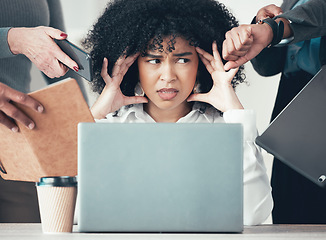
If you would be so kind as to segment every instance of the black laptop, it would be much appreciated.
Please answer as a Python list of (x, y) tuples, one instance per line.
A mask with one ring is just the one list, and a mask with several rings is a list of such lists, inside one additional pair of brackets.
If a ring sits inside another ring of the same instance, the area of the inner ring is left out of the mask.
[(256, 138), (256, 143), (267, 151), (286, 164), (318, 185), (322, 187), (326, 187), (326, 64), (284, 109), (274, 120), (265, 131), (262, 135)]

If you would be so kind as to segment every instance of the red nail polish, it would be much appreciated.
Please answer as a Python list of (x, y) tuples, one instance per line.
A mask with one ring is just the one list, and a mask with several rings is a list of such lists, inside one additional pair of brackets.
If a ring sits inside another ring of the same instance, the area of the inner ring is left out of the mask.
[(78, 72), (79, 70), (80, 69), (76, 66), (72, 68), (75, 70), (73, 71)]
[(60, 36), (66, 38), (68, 35), (65, 33), (61, 33)]

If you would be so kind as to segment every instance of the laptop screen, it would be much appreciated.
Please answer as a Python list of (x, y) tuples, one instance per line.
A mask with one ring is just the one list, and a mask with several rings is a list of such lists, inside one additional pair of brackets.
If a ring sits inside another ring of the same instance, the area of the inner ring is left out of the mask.
[(178, 124), (172, 123), (132, 124), (80, 123), (78, 131), (78, 191), (80, 207), (79, 218), (79, 230), (83, 232), (241, 232), (243, 228), (243, 167), (242, 163), (243, 147), (242, 124)]

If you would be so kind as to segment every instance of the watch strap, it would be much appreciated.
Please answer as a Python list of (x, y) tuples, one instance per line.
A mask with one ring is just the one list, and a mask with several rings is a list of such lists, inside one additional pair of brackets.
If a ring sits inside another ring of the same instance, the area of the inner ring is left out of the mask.
[(279, 21), (278, 23), (274, 20), (270, 18), (267, 18), (262, 20), (262, 23), (264, 23), (268, 24), (271, 28), (273, 32), (273, 37), (272, 41), (268, 47), (273, 46), (277, 44), (282, 40), (284, 31), (284, 25), (283, 21)]

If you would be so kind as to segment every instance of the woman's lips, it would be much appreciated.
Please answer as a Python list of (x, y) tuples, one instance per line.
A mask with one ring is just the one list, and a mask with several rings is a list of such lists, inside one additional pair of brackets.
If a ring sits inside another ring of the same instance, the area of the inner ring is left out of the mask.
[(173, 99), (177, 95), (179, 91), (177, 89), (171, 88), (163, 88), (157, 91), (159, 96), (164, 100), (169, 100)]

